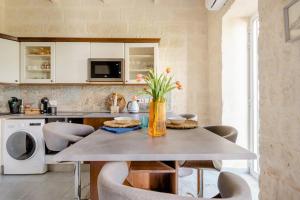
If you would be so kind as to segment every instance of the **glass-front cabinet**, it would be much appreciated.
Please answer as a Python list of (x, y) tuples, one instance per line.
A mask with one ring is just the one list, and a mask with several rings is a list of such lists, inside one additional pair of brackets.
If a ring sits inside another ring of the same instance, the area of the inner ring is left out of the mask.
[(21, 83), (50, 83), (55, 82), (55, 43), (34, 42), (30, 43), (25, 42), (21, 44)]
[(158, 52), (158, 44), (156, 43), (128, 43), (126, 44), (125, 45), (125, 83), (128, 84), (142, 84), (146, 83), (142, 80), (143, 81), (139, 81), (136, 76), (143, 75), (147, 75), (150, 70), (157, 70), (158, 66), (159, 53)]

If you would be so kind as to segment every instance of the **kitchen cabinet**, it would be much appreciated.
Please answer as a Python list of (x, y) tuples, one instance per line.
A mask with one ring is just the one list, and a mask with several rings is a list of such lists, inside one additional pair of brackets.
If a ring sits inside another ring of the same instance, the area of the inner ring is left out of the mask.
[(57, 42), (55, 47), (56, 57), (56, 74), (55, 79), (56, 83), (85, 83), (87, 79), (87, 70), (88, 58), (90, 58), (90, 43), (86, 42), (81, 43), (71, 42)]
[(124, 43), (91, 43), (91, 58), (124, 58)]
[(51, 83), (55, 82), (55, 43), (51, 42), (22, 42), (21, 45), (21, 83)]
[(0, 39), (0, 52), (1, 50), (0, 57), (0, 82), (3, 83), (18, 83), (19, 81), (20, 72), (19, 67), (19, 42), (4, 39)]
[(136, 78), (138, 74), (146, 75), (148, 74), (150, 70), (156, 71), (158, 68), (159, 52), (157, 43), (126, 43), (125, 46), (125, 83), (128, 84), (143, 84), (146, 82), (142, 81), (137, 81)]

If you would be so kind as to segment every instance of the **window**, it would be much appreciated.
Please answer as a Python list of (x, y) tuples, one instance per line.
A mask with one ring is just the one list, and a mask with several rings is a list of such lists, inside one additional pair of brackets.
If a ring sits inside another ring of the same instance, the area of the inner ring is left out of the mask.
[[(257, 15), (251, 19), (250, 28), (250, 57), (249, 76), (250, 74), (249, 81), (249, 114), (250, 124), (249, 128), (250, 136), (250, 150), (254, 152), (259, 158), (259, 90), (258, 67), (258, 47), (259, 25), (259, 19)], [(258, 177), (259, 171), (259, 160), (255, 160), (250, 162), (250, 172), (253, 176)]]

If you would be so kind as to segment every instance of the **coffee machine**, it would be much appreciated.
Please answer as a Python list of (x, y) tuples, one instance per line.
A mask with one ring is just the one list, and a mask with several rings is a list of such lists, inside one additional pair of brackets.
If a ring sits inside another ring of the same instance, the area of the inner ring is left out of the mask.
[(43, 114), (47, 114), (48, 113), (49, 99), (47, 97), (43, 97), (40, 102), (40, 113)]

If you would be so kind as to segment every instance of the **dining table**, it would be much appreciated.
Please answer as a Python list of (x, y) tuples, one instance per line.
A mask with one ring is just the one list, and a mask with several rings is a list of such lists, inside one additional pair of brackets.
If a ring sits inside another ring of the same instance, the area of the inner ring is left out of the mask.
[(130, 171), (128, 179), (125, 184), (135, 187), (173, 193), (177, 194), (178, 188), (178, 177), (179, 161), (188, 160), (252, 160), (256, 159), (256, 154), (209, 131), (201, 127), (193, 129), (186, 129), (182, 130), (168, 129), (166, 135), (161, 137), (152, 137), (147, 134), (147, 129), (142, 129), (120, 134), (115, 134), (99, 129), (86, 137), (55, 155), (54, 160), (57, 162), (73, 162), (76, 164), (75, 179), (75, 191), (77, 200), (81, 198), (80, 189), (80, 163), (90, 163), (90, 200), (98, 200), (97, 181), (98, 174), (105, 163), (111, 161), (127, 161), (130, 166)]

